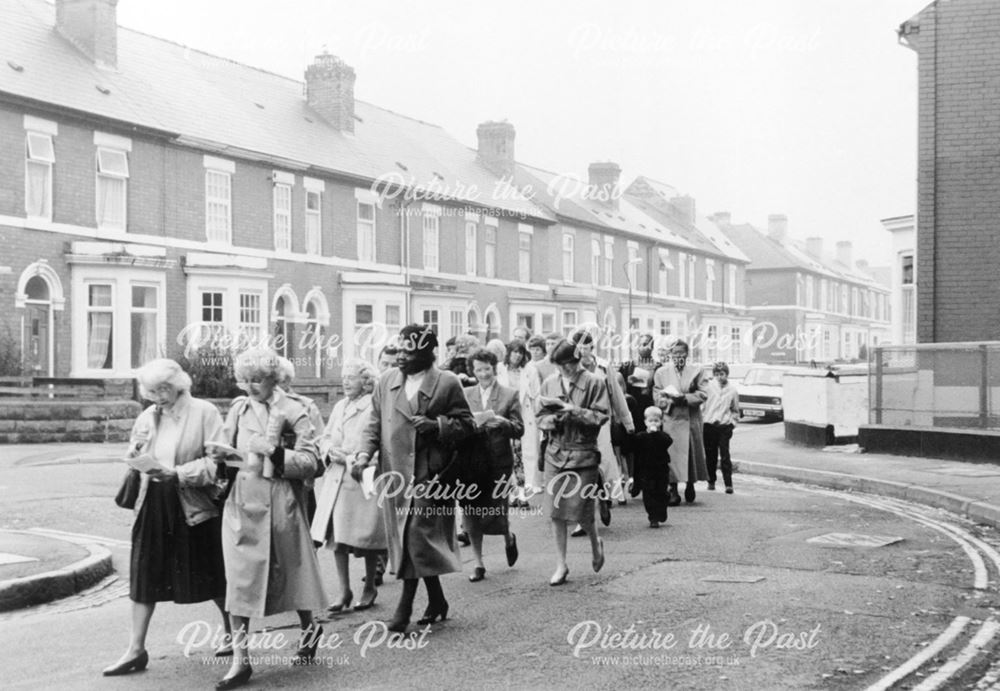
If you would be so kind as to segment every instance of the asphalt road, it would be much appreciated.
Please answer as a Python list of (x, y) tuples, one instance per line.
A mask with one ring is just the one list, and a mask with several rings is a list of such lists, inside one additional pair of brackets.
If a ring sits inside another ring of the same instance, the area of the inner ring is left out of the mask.
[[(961, 649), (999, 604), (982, 571), (995, 580), (996, 568), (985, 553), (972, 559), (968, 541), (983, 537), (970, 525), (941, 511), (738, 476), (734, 496), (700, 489), (696, 505), (671, 509), (667, 526), (649, 530), (640, 502), (616, 508), (604, 536), (608, 561), (600, 575), (592, 572), (586, 539), (570, 540), (570, 583), (558, 589), (547, 586), (553, 563), (549, 522), (534, 510), (513, 519), (522, 557), (512, 570), (505, 566), (501, 539), (487, 537), (487, 580), (469, 584), (464, 573), (442, 578), (451, 609), (450, 620), (403, 640), (407, 647), (389, 647), (378, 619), (390, 616), (400, 586), (390, 582), (382, 589), (375, 609), (326, 622), (326, 637), (315, 668), (291, 668), (282, 660), (294, 651), (295, 614), (278, 615), (263, 622), (273, 634), (259, 639), (253, 684), (259, 688), (508, 688), (854, 689), (872, 685), (929, 650), (926, 678)], [(120, 679), (102, 679), (99, 669), (116, 660), (126, 647), (130, 611), (125, 588), (131, 514), (114, 506), (111, 499), (122, 472), (121, 466), (83, 456), (76, 464), (0, 463), (0, 528), (51, 529), (103, 537), (111, 548), (121, 576), (86, 594), (40, 607), (0, 616), (0, 650), (4, 650), (3, 688), (209, 688), (228, 668), (209, 656), (210, 645), (189, 636), (219, 624), (213, 605), (160, 605), (147, 640), (151, 658), (148, 671)], [(733, 451), (762, 461), (780, 434), (780, 425), (748, 424), (737, 431)], [(986, 655), (940, 688), (973, 688), (991, 666)], [(324, 551), (320, 559), (333, 601), (332, 559)], [(934, 646), (963, 620), (963, 631), (934, 655)], [(895, 540), (886, 546), (845, 546), (837, 542), (863, 543), (876, 537)], [(361, 577), (360, 563), (352, 560), (354, 582)], [(415, 607), (422, 611), (425, 596), (421, 590)], [(287, 637), (284, 647), (273, 637), (276, 632)]]

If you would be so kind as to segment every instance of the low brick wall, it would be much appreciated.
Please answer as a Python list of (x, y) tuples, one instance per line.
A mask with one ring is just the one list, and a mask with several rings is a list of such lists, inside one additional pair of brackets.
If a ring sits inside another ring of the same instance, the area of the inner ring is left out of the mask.
[(0, 402), (0, 443), (105, 442), (127, 441), (134, 421), (142, 409), (139, 403), (132, 401), (61, 401), (57, 400), (39, 401), (8, 400)]

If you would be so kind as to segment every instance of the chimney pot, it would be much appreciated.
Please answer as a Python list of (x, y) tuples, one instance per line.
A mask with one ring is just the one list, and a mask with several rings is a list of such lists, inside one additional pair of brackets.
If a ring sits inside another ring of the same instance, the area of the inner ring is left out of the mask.
[(807, 253), (818, 259), (822, 259), (823, 247), (823, 237), (809, 237), (806, 241), (806, 247)]
[(354, 88), (356, 77), (354, 69), (337, 57), (325, 52), (315, 58), (314, 63), (307, 68), (305, 74), (307, 103), (314, 110), (328, 123), (340, 131), (353, 133), (355, 124), (355, 109)]
[(837, 258), (840, 263), (848, 267), (853, 267), (852, 256), (852, 241), (838, 241), (836, 244)]
[(768, 235), (775, 240), (782, 242), (786, 240), (787, 236), (788, 220), (786, 215), (782, 214), (772, 214), (768, 216)]
[(100, 67), (117, 68), (117, 18), (116, 9), (118, 0), (56, 0), (56, 30)]
[(477, 126), (477, 137), (478, 141), (477, 158), (496, 175), (504, 178), (513, 179), (515, 164), (515, 128), (511, 123), (504, 121), (486, 121)]
[(589, 165), (588, 169), (589, 185), (591, 189), (590, 195), (593, 200), (602, 202), (617, 210), (619, 200), (622, 194), (619, 184), (621, 169), (617, 163), (611, 162), (594, 162)]
[(697, 218), (696, 211), (696, 203), (694, 198), (689, 195), (682, 195), (671, 198), (669, 202), (672, 208), (689, 224), (694, 224)]

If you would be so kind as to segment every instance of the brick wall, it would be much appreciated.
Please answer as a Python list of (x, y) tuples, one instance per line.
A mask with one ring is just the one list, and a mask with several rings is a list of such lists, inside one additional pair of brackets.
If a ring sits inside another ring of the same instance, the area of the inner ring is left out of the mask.
[(1000, 232), (996, 221), (1000, 207), (1000, 52), (995, 40), (1000, 24), (1000, 5), (990, 0), (964, 0), (932, 5), (920, 15), (920, 32), (914, 41), (919, 53), (918, 249), (917, 253), (918, 341), (1000, 340), (1000, 290), (996, 269), (1000, 259)]

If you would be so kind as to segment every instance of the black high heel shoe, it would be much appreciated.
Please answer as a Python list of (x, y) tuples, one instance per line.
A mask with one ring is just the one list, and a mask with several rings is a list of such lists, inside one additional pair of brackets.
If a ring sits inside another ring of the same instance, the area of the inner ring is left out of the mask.
[(247, 667), (231, 677), (227, 677), (216, 683), (215, 688), (218, 691), (223, 691), (240, 687), (247, 684), (251, 676), (253, 671), (251, 667)]
[(302, 644), (296, 652), (295, 660), (295, 664), (309, 664), (314, 660), (318, 646), (323, 634), (323, 627), (312, 623), (307, 629), (302, 630), (301, 639)]
[(417, 621), (418, 625), (423, 626), (434, 623), (438, 620), (443, 621), (447, 619), (449, 607), (449, 603), (446, 601), (440, 604), (429, 604), (422, 618)]
[(340, 602), (329, 606), (326, 610), (328, 614), (338, 614), (350, 610), (353, 598), (353, 594), (349, 589)]
[(373, 607), (379, 591), (374, 591), (370, 598), (365, 598), (363, 593), (363, 598), (359, 602), (355, 604), (354, 611), (361, 611), (369, 609)]
[(405, 633), (409, 623), (409, 617), (403, 618), (397, 615), (386, 624), (387, 630), (391, 632), (400, 634)]
[(102, 673), (105, 676), (118, 676), (145, 670), (148, 664), (148, 652), (145, 650), (138, 655), (130, 660), (121, 663), (104, 669)]

